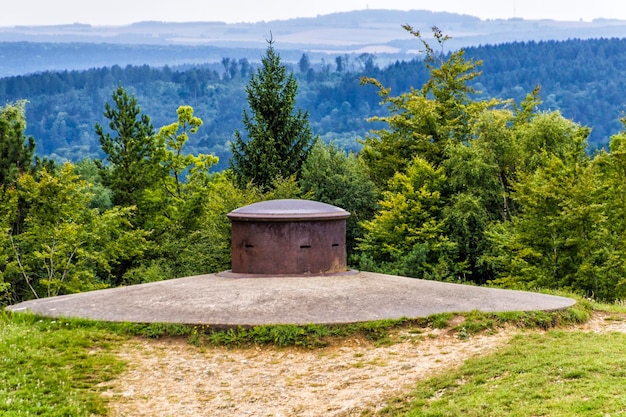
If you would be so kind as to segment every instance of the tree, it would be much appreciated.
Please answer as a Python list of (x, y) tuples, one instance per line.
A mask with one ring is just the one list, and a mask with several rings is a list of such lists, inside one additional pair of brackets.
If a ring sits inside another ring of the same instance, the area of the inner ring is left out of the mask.
[(157, 135), (157, 139), (165, 149), (162, 165), (168, 171), (171, 184), (166, 184), (166, 189), (167, 193), (177, 197), (182, 197), (182, 189), (186, 180), (185, 175), (195, 175), (198, 171), (207, 172), (210, 167), (218, 162), (217, 157), (210, 155), (200, 154), (196, 156), (183, 152), (183, 148), (189, 139), (189, 134), (196, 134), (203, 122), (199, 117), (194, 116), (194, 109), (190, 106), (180, 106), (177, 110), (177, 121), (160, 129)]
[[(419, 90), (415, 89), (395, 97), (390, 96), (391, 90), (373, 78), (365, 78), (361, 82), (375, 84), (392, 115), (370, 120), (387, 122), (389, 128), (377, 130), (365, 140), (361, 156), (365, 161), (372, 178), (383, 191), (382, 211), (372, 221), (365, 224), (367, 233), (359, 248), (373, 261), (413, 276), (420, 273), (439, 279), (458, 277), (484, 283), (489, 272), (480, 265), (479, 259), (486, 246), (483, 232), (489, 223), (500, 218), (507, 209), (508, 195), (510, 154), (515, 153), (511, 131), (513, 112), (493, 108), (501, 102), (495, 100), (479, 101), (472, 99), (473, 88), (467, 84), (479, 75), (479, 62), (465, 59), (463, 50), (444, 55), (443, 45), (449, 38), (433, 27), (433, 34), (442, 52), (437, 51), (421, 38), (421, 34), (407, 25), (405, 29), (418, 38), (426, 50), (426, 64), (430, 77)], [(420, 176), (428, 172), (426, 167), (444, 177), (433, 190), (431, 185), (418, 193), (412, 183), (423, 181)], [(394, 234), (398, 241), (394, 250), (383, 256), (376, 244), (388, 247)], [(428, 205), (427, 191), (436, 197), (436, 205)], [(500, 150), (507, 150), (507, 154), (500, 155)]]
[[(595, 296), (601, 299), (612, 299), (616, 282), (623, 279), (606, 267), (606, 262), (611, 259), (619, 239), (611, 239), (610, 226), (607, 222), (605, 203), (600, 192), (599, 179), (588, 162), (568, 164), (553, 155), (546, 165), (531, 174), (523, 175), (516, 185), (513, 197), (522, 207), (521, 212), (509, 222), (492, 224), (488, 229), (487, 236), (494, 245), (494, 250), (485, 256), (485, 260), (494, 263), (494, 269), (500, 273), (494, 282), (502, 285), (527, 289), (539, 288), (564, 289), (583, 292), (587, 296)], [(618, 271), (624, 271), (624, 261)]]
[(129, 96), (128, 92), (120, 84), (112, 96), (114, 104), (106, 103), (104, 115), (109, 121), (108, 126), (111, 132), (106, 132), (100, 124), (96, 123), (95, 130), (103, 150), (110, 165), (101, 169), (104, 184), (110, 188), (113, 193), (112, 198), (113, 204), (126, 207), (131, 206), (140, 206), (142, 196), (144, 191), (151, 187), (163, 177), (164, 173), (160, 166), (155, 162), (155, 153), (158, 149), (154, 134), (154, 129), (147, 115), (142, 114), (135, 97)]
[(303, 53), (298, 63), (298, 67), (300, 71), (300, 73), (304, 74), (308, 74), (307, 73), (311, 67), (310, 62), (308, 57), (309, 56), (304, 53)]
[[(601, 204), (604, 210), (604, 223), (594, 225), (596, 229), (603, 228), (608, 229), (597, 246), (591, 248), (595, 254), (600, 255), (600, 263), (597, 259), (590, 259), (596, 266), (595, 275), (591, 285), (587, 285), (587, 288), (592, 288), (593, 293), (607, 300), (617, 300), (626, 298), (626, 242), (624, 238), (626, 234), (626, 184), (624, 180), (626, 173), (626, 132), (623, 131), (611, 137), (609, 152), (603, 151), (597, 154), (592, 161), (592, 166), (599, 189), (596, 193), (596, 203)], [(626, 126), (626, 118), (622, 118), (621, 122)]]
[(342, 56), (338, 56), (335, 58), (336, 66), (336, 72), (341, 73), (345, 71), (344, 64), (344, 59)]
[[(498, 104), (497, 100), (473, 101), (470, 96), (474, 91), (468, 83), (481, 74), (478, 69), (482, 62), (465, 59), (463, 50), (456, 51), (447, 56), (434, 50), (421, 36), (419, 32), (406, 24), (405, 29), (421, 41), (427, 52), (425, 60), (430, 76), (420, 90), (412, 88), (409, 92), (393, 97), (389, 88), (385, 88), (378, 80), (366, 77), (361, 79), (361, 84), (372, 84), (378, 87), (384, 104), (389, 108), (390, 116), (374, 117), (369, 120), (386, 122), (390, 128), (377, 130), (365, 140), (362, 154), (376, 184), (382, 187), (397, 172), (402, 172), (415, 156), (420, 156), (436, 166), (443, 162), (445, 149), (449, 142), (464, 143), (471, 139), (472, 120), (483, 111)], [(441, 49), (449, 38), (441, 33), (438, 28), (433, 27), (433, 34)]]
[(515, 116), (510, 110), (502, 110), (488, 109), (472, 120), (472, 140), (466, 143), (452, 142), (447, 145), (445, 151), (445, 158), (442, 162), (447, 178), (444, 196), (446, 203), (443, 212), (445, 219), (445, 234), (457, 244), (459, 260), (467, 263), (472, 281), (481, 284), (494, 277), (491, 271), (480, 259), (488, 245), (484, 233), (489, 224), (495, 221), (507, 221), (518, 211), (510, 196), (512, 184), (516, 177), (518, 167), (521, 163), (516, 138), (516, 130), (511, 126)]
[(91, 208), (97, 208), (102, 212), (113, 207), (111, 199), (112, 193), (110, 189), (104, 186), (102, 182), (101, 171), (99, 168), (97, 163), (93, 159), (85, 158), (74, 165), (74, 173), (89, 184), (89, 188), (88, 192), (93, 196), (90, 205)]
[(313, 199), (340, 207), (351, 213), (346, 225), (346, 242), (348, 254), (352, 254), (359, 238), (363, 237), (363, 227), (359, 224), (372, 218), (377, 207), (378, 192), (374, 184), (367, 175), (366, 166), (352, 153), (348, 154), (343, 150), (334, 145), (327, 145), (318, 139), (314, 145), (302, 169), (301, 185), (304, 193)]
[(44, 169), (35, 176), (28, 174), (21, 175), (15, 188), (11, 190), (11, 197), (3, 207), (3, 212), (16, 209), (16, 202), (21, 199), (25, 201), (29, 208), (24, 220), (24, 227), (20, 234), (9, 232), (6, 237), (4, 279), (11, 284), (12, 301), (85, 291), (105, 287), (116, 280), (112, 275), (115, 266), (125, 260), (141, 255), (146, 248), (145, 231), (134, 229), (130, 224), (133, 209), (116, 207), (101, 213), (97, 208), (90, 208), (92, 197), (89, 191), (89, 184), (74, 174), (72, 165), (68, 163), (63, 166), (58, 175), (53, 175)]
[(573, 290), (599, 299), (611, 301), (626, 296), (626, 270), (624, 236), (626, 225), (624, 221), (624, 166), (623, 133), (612, 137), (610, 153), (602, 152), (591, 161), (585, 150), (589, 129), (565, 119), (558, 112), (531, 114), (521, 117), (517, 114), (513, 132), (518, 150), (517, 170), (512, 182), (511, 205), (516, 207), (515, 213), (506, 221), (493, 222), (484, 229), (489, 246), (480, 259), (496, 273), (493, 283), (527, 289), (544, 288)]
[(160, 181), (144, 191), (144, 210), (143, 228), (151, 231), (150, 238), (152, 242), (151, 252), (142, 260), (123, 273), (123, 281), (126, 285), (172, 278), (177, 276), (209, 272), (201, 267), (207, 264), (206, 258), (210, 258), (213, 254), (203, 253), (204, 248), (213, 244), (196, 239), (198, 232), (207, 222), (210, 214), (205, 210), (209, 200), (215, 198), (211, 190), (212, 179), (208, 170), (219, 161), (217, 157), (207, 154), (195, 155), (187, 152), (186, 147), (190, 135), (196, 134), (203, 122), (199, 117), (194, 116), (194, 109), (190, 106), (180, 106), (177, 110), (177, 121), (160, 128), (155, 138), (158, 145), (153, 161), (160, 166), (164, 174)]
[[(161, 269), (161, 275), (169, 272), (171, 276), (161, 276), (160, 279), (218, 272), (223, 271), (230, 268), (231, 256), (231, 238), (230, 231), (231, 225), (227, 215), (231, 211), (239, 207), (259, 201), (259, 192), (255, 189), (242, 190), (229, 180), (227, 171), (215, 174), (201, 187), (195, 187), (193, 193), (187, 197), (194, 202), (193, 219), (187, 219), (189, 214), (189, 206), (182, 207), (183, 215), (177, 222), (173, 222), (168, 230), (159, 243), (161, 252), (161, 260), (153, 261), (142, 265), (138, 270), (132, 271), (124, 277), (130, 280), (133, 275), (137, 276), (134, 281), (140, 280), (146, 281), (145, 268)], [(194, 224), (190, 225), (191, 220)]]
[(245, 187), (249, 182), (266, 190), (271, 189), (274, 181), (278, 178), (299, 177), (302, 166), (310, 150), (313, 140), (312, 134), (308, 119), (308, 112), (299, 109), (295, 112), (295, 101), (297, 90), (297, 83), (291, 72), (288, 76), (287, 71), (273, 45), (273, 40), (269, 39), (266, 53), (262, 60), (262, 65), (252, 77), (246, 89), (250, 112), (244, 109), (242, 121), (249, 138), (247, 142), (239, 130), (235, 130), (235, 140), (231, 145), (232, 155), (230, 166), (240, 187)]
[(445, 223), (442, 215), (443, 203), (441, 191), (445, 185), (446, 178), (442, 168), (436, 169), (427, 161), (416, 156), (406, 169), (406, 173), (396, 173), (389, 182), (387, 190), (383, 191), (383, 198), (379, 203), (381, 208), (372, 221), (364, 221), (365, 235), (359, 244), (361, 269), (371, 270), (408, 276), (439, 280), (456, 279), (458, 273), (462, 272), (464, 265), (456, 262), (456, 244), (448, 239), (444, 232)]
[[(9, 194), (22, 174), (32, 174), (44, 167), (52, 172), (55, 168), (54, 161), (35, 157), (35, 142), (33, 137), (26, 138), (24, 134), (26, 129), (25, 108), (26, 101), (19, 101), (13, 104), (8, 104), (0, 109), (0, 201), (11, 200)], [(22, 199), (16, 199), (16, 209), (13, 213), (10, 222), (11, 233), (19, 233), (23, 225), (24, 217), (28, 208), (26, 202)]]
[(14, 216), (14, 212), (17, 205), (16, 201), (17, 197), (14, 190), (0, 190), (3, 194), (0, 200), (0, 307), (8, 304), (12, 301), (12, 294), (11, 275), (6, 273), (7, 267), (12, 258), (12, 251), (10, 250)]
[(26, 129), (25, 110), (26, 101), (20, 101), (13, 104), (8, 104), (0, 109), (0, 186), (5, 187), (15, 181), (20, 173), (30, 172), (32, 168), (35, 148), (35, 140), (31, 137), (26, 138), (24, 134)]
[(182, 221), (189, 225), (194, 224), (202, 220), (193, 213), (197, 211), (198, 197), (203, 191), (206, 186), (210, 168), (219, 161), (216, 156), (208, 154), (201, 154), (195, 155), (185, 152), (185, 147), (191, 134), (196, 134), (203, 122), (199, 117), (194, 116), (194, 109), (190, 106), (180, 106), (177, 110), (177, 121), (160, 128), (156, 138), (158, 145), (158, 150), (155, 154), (155, 160), (161, 167), (165, 174), (157, 184), (146, 190), (146, 205), (150, 206), (149, 217), (145, 226), (158, 232), (164, 232), (172, 222)]

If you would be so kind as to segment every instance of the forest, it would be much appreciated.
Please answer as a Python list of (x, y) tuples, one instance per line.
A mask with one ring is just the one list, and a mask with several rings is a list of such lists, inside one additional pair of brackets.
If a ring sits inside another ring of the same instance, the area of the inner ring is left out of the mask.
[[(228, 145), (236, 128), (241, 128), (241, 116), (245, 101), (245, 89), (251, 73), (260, 65), (245, 58), (226, 58), (219, 64), (183, 67), (116, 66), (80, 71), (47, 72), (36, 74), (0, 78), (0, 98), (3, 103), (28, 100), (26, 108), (27, 134), (37, 139), (37, 154), (57, 160), (77, 162), (86, 157), (97, 158), (103, 157), (94, 129), (95, 122), (104, 123), (103, 106), (120, 83), (136, 97), (142, 109), (158, 125), (166, 124), (179, 105), (191, 105), (204, 122), (188, 145), (190, 150), (215, 154), (221, 158), (216, 170), (224, 169), (229, 156)], [(541, 88), (541, 111), (559, 110), (563, 116), (592, 129), (589, 140), (589, 152), (608, 147), (609, 137), (621, 130), (620, 118), (624, 109), (623, 98), (626, 94), (626, 39), (595, 39), (562, 41), (522, 42), (465, 49), (466, 57), (483, 61), (481, 77), (469, 82), (478, 91), (471, 96), (476, 99), (498, 98), (519, 101), (538, 84)], [(341, 147), (356, 151), (360, 149), (359, 140), (365, 138), (370, 130), (381, 126), (366, 120), (386, 112), (374, 87), (360, 85), (359, 81), (362, 76), (377, 78), (395, 94), (405, 93), (427, 81), (429, 75), (423, 59), (397, 63), (381, 68), (377, 64), (376, 55), (366, 54), (337, 57), (333, 62), (313, 63), (307, 54), (302, 54), (297, 65), (289, 66), (299, 83), (297, 104), (308, 111), (313, 132), (328, 143), (334, 142)]]
[[(608, 86), (624, 88), (618, 75), (621, 40), (505, 45), (494, 65), (477, 52), (498, 49), (485, 47), (444, 53), (447, 36), (433, 27), (434, 43), (425, 41), (418, 30), (405, 26), (427, 52), (423, 60), (377, 68), (373, 55), (363, 55), (357, 63), (338, 59), (333, 66), (313, 70), (305, 54), (296, 69), (287, 68), (271, 41), (260, 65), (254, 67), (244, 60), (223, 59), (224, 72), (141, 67), (107, 68), (83, 72), (48, 73), (0, 80), (2, 96), (13, 100), (0, 109), (0, 304), (29, 299), (225, 270), (230, 264), (230, 224), (225, 214), (242, 205), (274, 198), (307, 198), (334, 204), (351, 212), (347, 233), (349, 263), (357, 269), (445, 281), (535, 290), (565, 290), (601, 300), (614, 301), (626, 297), (626, 157), (626, 120), (607, 137), (593, 141), (591, 126), (552, 108), (552, 103), (586, 107), (593, 98), (593, 118), (622, 107), (617, 96), (608, 105)], [(591, 61), (596, 54), (605, 56), (604, 74), (615, 74), (615, 81), (597, 81), (593, 72), (571, 63)], [(75, 153), (66, 161), (50, 157), (63, 146)], [(567, 64), (555, 82), (549, 65)], [(38, 112), (41, 121), (30, 122), (28, 114)], [(56, 130), (56, 134), (45, 139), (37, 135)], [(532, 58), (523, 55), (529, 49), (540, 55)], [(82, 114), (79, 126), (69, 115)], [(68, 109), (64, 112), (44, 114), (54, 108)], [(504, 76), (499, 82), (492, 79), (496, 71)]]

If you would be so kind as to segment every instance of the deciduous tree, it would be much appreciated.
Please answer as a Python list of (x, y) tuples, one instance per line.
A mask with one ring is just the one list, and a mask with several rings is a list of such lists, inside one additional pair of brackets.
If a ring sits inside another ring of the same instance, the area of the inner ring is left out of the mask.
[(313, 147), (303, 167), (301, 181), (303, 192), (315, 200), (320, 201), (340, 207), (350, 212), (351, 216), (347, 219), (346, 241), (349, 255), (353, 253), (358, 239), (363, 236), (363, 229), (360, 223), (372, 218), (377, 207), (378, 192), (374, 184), (369, 177), (365, 166), (354, 154), (348, 153), (334, 145), (327, 145), (318, 140)]
[(24, 221), (24, 228), (20, 234), (8, 233), (8, 246), (5, 252), (6, 260), (5, 279), (11, 283), (12, 301), (91, 290), (108, 286), (115, 278), (111, 276), (114, 267), (122, 261), (140, 255), (146, 248), (146, 233), (131, 226), (132, 209), (116, 207), (101, 213), (98, 209), (90, 208), (91, 198), (88, 184), (73, 173), (73, 166), (67, 163), (56, 176), (44, 169), (35, 177), (29, 174), (21, 175), (14, 190), (12, 201), (23, 199), (28, 205), (29, 209)]
[[(437, 166), (443, 161), (445, 149), (449, 142), (463, 143), (471, 139), (472, 120), (484, 110), (499, 104), (496, 100), (480, 101), (472, 100), (470, 96), (475, 90), (467, 83), (480, 75), (478, 68), (482, 62), (464, 58), (463, 50), (453, 52), (447, 56), (442, 52), (436, 51), (424, 40), (419, 32), (406, 24), (405, 29), (418, 38), (426, 50), (425, 60), (430, 76), (420, 90), (412, 88), (409, 92), (395, 96), (376, 79), (364, 78), (360, 82), (377, 85), (383, 104), (389, 107), (390, 116), (373, 117), (370, 121), (379, 121), (387, 123), (389, 128), (377, 130), (365, 140), (362, 155), (377, 184), (382, 187), (397, 172), (402, 172), (414, 157), (418, 156)], [(433, 33), (439, 47), (443, 49), (445, 41), (450, 39), (433, 26)]]

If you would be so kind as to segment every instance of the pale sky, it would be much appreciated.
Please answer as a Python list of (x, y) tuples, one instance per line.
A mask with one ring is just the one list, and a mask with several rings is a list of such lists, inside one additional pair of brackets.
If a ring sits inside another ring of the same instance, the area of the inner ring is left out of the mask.
[(583, 20), (588, 21), (598, 17), (626, 19), (626, 1), (619, 0), (413, 0), (227, 0), (13, 0), (4, 2), (0, 12), (0, 26), (85, 23), (95, 25), (120, 25), (149, 20), (177, 22), (197, 21), (251, 22), (314, 16), (334, 12), (367, 9), (393, 9), (406, 10), (417, 9), (454, 12), (477, 16), (483, 19), (520, 17), (526, 19)]

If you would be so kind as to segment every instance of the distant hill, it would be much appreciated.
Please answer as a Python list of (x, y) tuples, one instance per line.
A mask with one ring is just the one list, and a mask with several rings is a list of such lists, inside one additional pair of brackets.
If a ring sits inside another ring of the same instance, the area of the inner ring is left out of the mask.
[(408, 23), (428, 36), (434, 24), (453, 38), (447, 45), (448, 49), (520, 41), (529, 41), (626, 37), (626, 21), (605, 19), (583, 22), (514, 19), (482, 20), (476, 17), (450, 13), (423, 11), (363, 10), (324, 15), (313, 18), (302, 18), (255, 23), (192, 22), (178, 23), (147, 21), (124, 26), (93, 26), (79, 23), (69, 25), (0, 27), (0, 77), (49, 70), (67, 70), (126, 64), (155, 66), (219, 62), (222, 57), (246, 58), (253, 62), (258, 61), (266, 45), (266, 39), (272, 36), (285, 61), (296, 62), (305, 51), (313, 62), (333, 62), (337, 55), (376, 54), (379, 64), (383, 65), (398, 60), (409, 60), (419, 54), (420, 44), (402, 29), (400, 25)]

